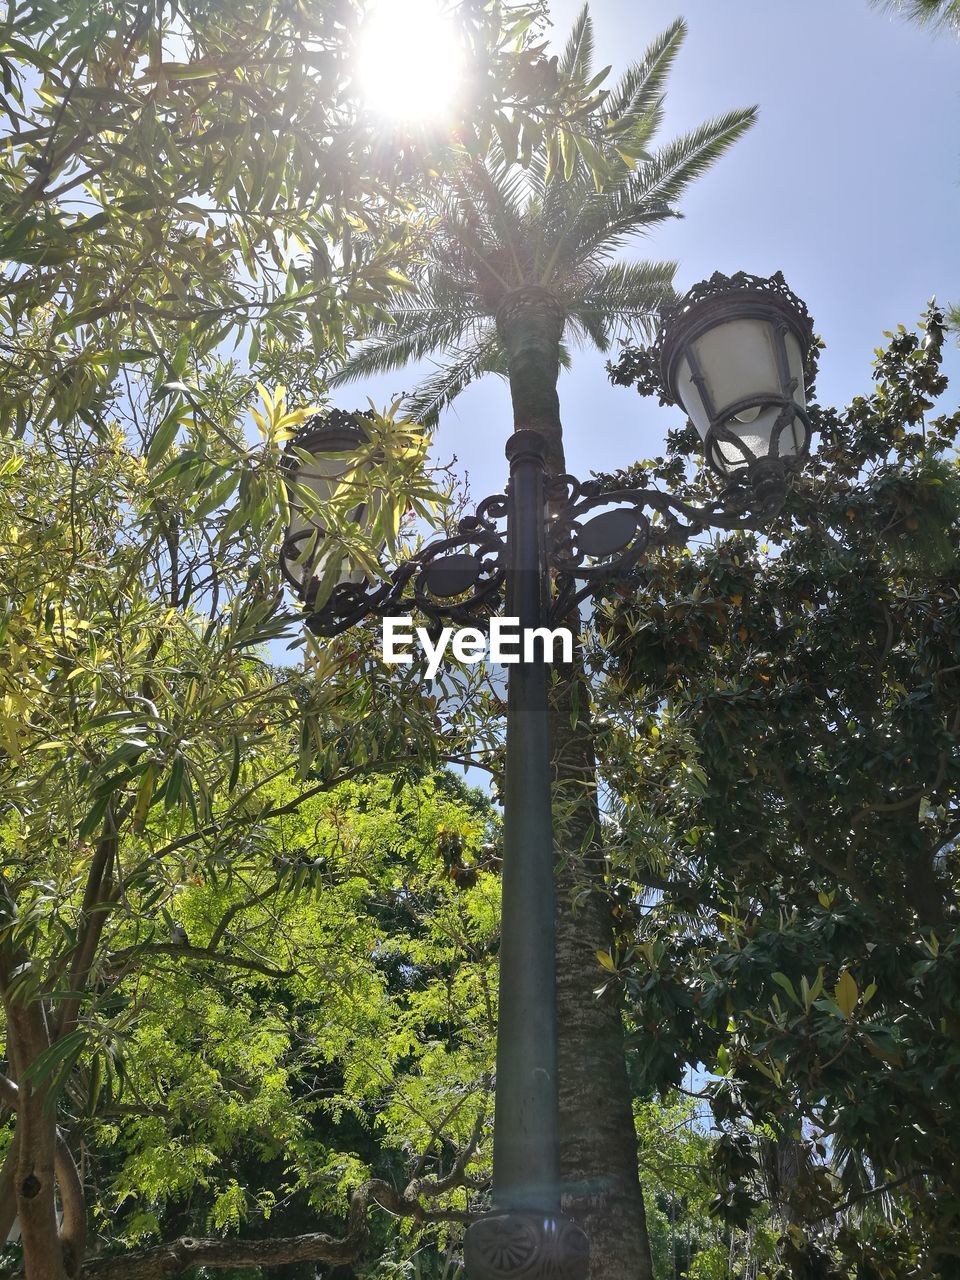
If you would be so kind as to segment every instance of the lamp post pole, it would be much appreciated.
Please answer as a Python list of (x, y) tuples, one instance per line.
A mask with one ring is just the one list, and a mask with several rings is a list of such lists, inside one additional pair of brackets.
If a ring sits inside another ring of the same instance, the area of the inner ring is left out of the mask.
[[(612, 581), (622, 580), (653, 550), (683, 544), (706, 529), (763, 529), (784, 501), (789, 474), (803, 464), (812, 431), (804, 400), (814, 377), (816, 344), (807, 310), (779, 275), (763, 278), (716, 275), (692, 289), (663, 320), (656, 345), (644, 356), (639, 385), (682, 407), (702, 438), (705, 458), (727, 484), (717, 496), (701, 507), (650, 487), (626, 488), (564, 476), (546, 482), (544, 437), (530, 430), (516, 431), (507, 442), (509, 492), (484, 499), (451, 535), (435, 539), (377, 584), (352, 571), (318, 600), (319, 583), (328, 581), (322, 527), (298, 511), (281, 552), (284, 572), (306, 607), (308, 625), (319, 636), (335, 636), (367, 617), (418, 610), (436, 622), (484, 622), (503, 608), (525, 638), (532, 629), (575, 616), (578, 606)], [(519, 654), (508, 675), (499, 1010), (491, 1212), (471, 1223), (464, 1242), (468, 1280), (586, 1280), (590, 1248), (583, 1230), (560, 1212), (553, 850), (547, 656)], [(345, 423), (362, 440), (365, 431), (358, 416), (334, 411), (320, 427), (310, 425), (297, 442), (290, 468), (291, 506), (295, 511), (297, 482), (323, 495), (343, 456)]]
[[(580, 1228), (560, 1215), (560, 1203), (554, 919), (555, 880), (551, 801), (551, 767), (546, 659), (534, 653), (509, 668), (504, 785), (502, 912), (493, 1161), (493, 1212), (470, 1227), (466, 1239), (466, 1270), (470, 1280), (500, 1280), (518, 1273), (574, 1280), (587, 1275), (589, 1243)], [(545, 442), (540, 434), (522, 429), (511, 436), (505, 450), (510, 463), (505, 554), (507, 616), (518, 619), (521, 636), (548, 623), (550, 590), (546, 553)]]
[[(535, 659), (509, 667), (504, 784), (502, 907), (493, 1192), (495, 1204), (511, 1208), (559, 1212), (559, 1153), (556, 1066), (557, 1044), (554, 975), (554, 886), (546, 664)], [(511, 436), (506, 449), (511, 468), (506, 543), (507, 570), (506, 615), (518, 618), (520, 630), (545, 625), (548, 587), (545, 558), (544, 445), (541, 436), (525, 430)]]

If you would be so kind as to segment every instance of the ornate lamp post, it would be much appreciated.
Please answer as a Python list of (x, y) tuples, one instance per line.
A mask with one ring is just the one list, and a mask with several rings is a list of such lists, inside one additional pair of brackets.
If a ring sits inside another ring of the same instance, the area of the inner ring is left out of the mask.
[[(742, 274), (729, 278), (719, 275), (693, 289), (666, 315), (650, 358), (664, 402), (679, 402), (701, 434), (707, 460), (727, 482), (715, 501), (697, 508), (654, 489), (602, 490), (599, 485), (545, 474), (543, 437), (530, 430), (516, 430), (506, 443), (511, 475), (506, 493), (484, 499), (452, 536), (433, 541), (381, 583), (370, 584), (346, 566), (331, 591), (320, 528), (297, 515), (283, 550), (284, 570), (304, 602), (309, 628), (322, 637), (338, 634), (367, 616), (420, 611), (434, 622), (481, 623), (503, 609), (525, 630), (568, 620), (581, 602), (659, 547), (681, 544), (707, 528), (761, 528), (783, 504), (789, 472), (801, 465), (811, 442), (805, 397), (815, 344), (810, 316), (779, 275), (766, 280)], [(560, 1213), (554, 950), (554, 864), (546, 663), (542, 660), (520, 661), (509, 670), (504, 798), (503, 904), (493, 1166), (493, 1211), (472, 1224), (465, 1237), (468, 1280), (583, 1280), (589, 1267), (589, 1244), (581, 1228)], [(313, 422), (293, 443), (313, 456), (293, 473), (322, 497), (337, 469), (327, 454), (342, 454), (347, 431), (363, 439), (361, 422), (337, 412), (322, 423)], [(312, 538), (314, 554), (303, 552)]]

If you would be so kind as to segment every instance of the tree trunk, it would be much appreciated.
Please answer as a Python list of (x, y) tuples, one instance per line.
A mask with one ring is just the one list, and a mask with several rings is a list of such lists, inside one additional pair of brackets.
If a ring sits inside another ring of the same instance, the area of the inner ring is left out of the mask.
[(43, 1107), (44, 1095), (22, 1084), (17, 1119), (19, 1151), (16, 1173), (16, 1201), (27, 1280), (68, 1280), (56, 1211), (55, 1161), (56, 1157), (56, 1113)]
[[(651, 1280), (652, 1266), (637, 1160), (637, 1144), (625, 1058), (624, 1032), (619, 1001), (613, 993), (598, 999), (593, 992), (602, 978), (595, 954), (610, 947), (613, 922), (603, 884), (596, 769), (582, 660), (577, 652), (570, 668), (559, 668), (551, 696), (551, 724), (555, 782), (554, 815), (558, 879), (556, 941), (561, 1174), (564, 1188), (563, 1208), (587, 1233), (591, 1248), (591, 1280)], [(546, 289), (530, 287), (512, 293), (498, 311), (497, 330), (507, 354), (515, 429), (535, 430), (546, 438), (548, 472), (560, 476), (565, 470), (558, 394), (559, 346), (564, 324), (563, 306)]]
[(16, 1127), (0, 1171), (0, 1247), (9, 1240), (12, 1230), (17, 1223), (16, 1186), (16, 1175), (19, 1157), (19, 1143)]
[(779, 1217), (784, 1231), (792, 1224), (803, 1224), (803, 1214), (797, 1202), (798, 1187), (805, 1164), (805, 1152), (801, 1143), (793, 1137), (783, 1136), (777, 1139), (763, 1139), (761, 1150), (761, 1165), (764, 1171), (769, 1203)]
[[(75, 1280), (82, 1259), (73, 1242), (62, 1239), (57, 1213), (57, 1182), (58, 1144), (56, 1110), (45, 1086), (38, 1086), (28, 1079), (28, 1069), (51, 1044), (48, 1010), (40, 1000), (26, 1001), (11, 989), (10, 975), (19, 967), (30, 963), (28, 955), (5, 939), (0, 944), (0, 989), (6, 1021), (6, 1050), (13, 1077), (3, 1074), (2, 1100), (15, 1114), (12, 1164), (5, 1161), (0, 1180), (8, 1188), (12, 1180), (16, 1220), (19, 1224), (25, 1271), (29, 1280)], [(78, 1209), (83, 1212), (74, 1195), (70, 1205), (70, 1226), (82, 1251), (83, 1223), (78, 1221)], [(10, 1216), (7, 1206), (0, 1216), (5, 1222)], [(4, 885), (0, 882), (5, 900), (10, 903)]]
[[(554, 691), (551, 724), (555, 769), (555, 820), (558, 846), (557, 983), (562, 1166), (567, 1184), (564, 1207), (585, 1230), (597, 1255), (591, 1266), (591, 1276), (605, 1280), (651, 1280), (652, 1265), (637, 1158), (637, 1143), (626, 1063), (621, 1004), (615, 988), (598, 997), (594, 992), (603, 979), (596, 952), (610, 948), (614, 922), (604, 884), (604, 863), (600, 832), (596, 766), (588, 715), (588, 693), (577, 653), (571, 670), (561, 670)], [(579, 709), (572, 726), (572, 709)]]
[(507, 356), (515, 430), (525, 429), (539, 432), (546, 440), (548, 474), (559, 475), (565, 471), (557, 382), (559, 374), (559, 346), (564, 324), (564, 309), (550, 292), (536, 285), (513, 291), (505, 300), (498, 311), (496, 320), (498, 334)]

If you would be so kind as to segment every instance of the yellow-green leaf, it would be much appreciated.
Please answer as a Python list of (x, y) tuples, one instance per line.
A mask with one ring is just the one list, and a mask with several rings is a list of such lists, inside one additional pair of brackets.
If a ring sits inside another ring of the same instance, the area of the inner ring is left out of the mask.
[(845, 1017), (850, 1018), (856, 1006), (859, 994), (857, 983), (850, 972), (845, 970), (840, 976), (834, 990), (834, 996), (836, 1003)]
[(152, 801), (156, 782), (156, 767), (151, 763), (144, 772), (138, 790), (133, 817), (134, 826), (138, 829), (142, 826)]

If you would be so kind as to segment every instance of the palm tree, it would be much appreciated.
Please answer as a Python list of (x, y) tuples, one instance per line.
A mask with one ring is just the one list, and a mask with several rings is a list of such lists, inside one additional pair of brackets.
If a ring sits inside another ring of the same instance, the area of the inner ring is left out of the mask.
[[(565, 471), (557, 384), (560, 367), (570, 360), (563, 336), (606, 350), (616, 337), (651, 331), (662, 301), (672, 296), (673, 262), (619, 262), (614, 256), (628, 241), (675, 216), (675, 204), (690, 182), (705, 172), (753, 122), (754, 110), (733, 111), (654, 151), (651, 142), (661, 123), (665, 83), (686, 31), (679, 19), (663, 33), (576, 130), (550, 149), (543, 143), (517, 164), (507, 128), (480, 159), (463, 153), (432, 199), (423, 259), (410, 291), (396, 294), (390, 319), (374, 327), (364, 345), (330, 381), (340, 383), (387, 371), (440, 352), (439, 367), (408, 398), (403, 408), (424, 423), (434, 423), (445, 406), (476, 377), (490, 372), (509, 377), (515, 427), (537, 430), (546, 438), (548, 465), (555, 474)], [(591, 1239), (591, 1275), (610, 1280), (649, 1280), (652, 1272), (640, 1183), (621, 1012), (614, 994), (598, 1000), (596, 953), (611, 946), (612, 916), (604, 884), (596, 768), (582, 665), (578, 661), (552, 687), (551, 721), (557, 795), (567, 814), (558, 832), (557, 994), (562, 1175), (567, 1189), (564, 1203)], [(585, 6), (573, 28), (557, 69), (583, 87), (591, 83), (592, 25)]]
[[(754, 109), (732, 111), (651, 154), (648, 146), (661, 123), (664, 85), (687, 28), (677, 19), (592, 111), (587, 131), (562, 132), (559, 144), (534, 148), (525, 167), (496, 140), (481, 159), (461, 153), (450, 176), (427, 204), (428, 228), (422, 265), (413, 274), (414, 291), (395, 295), (390, 318), (372, 327), (369, 339), (330, 380), (333, 385), (396, 369), (439, 351), (439, 367), (406, 399), (404, 410), (428, 425), (474, 379), (487, 372), (509, 377), (516, 425), (539, 430), (547, 437), (551, 469), (564, 470), (557, 386), (559, 367), (570, 362), (562, 334), (606, 350), (615, 337), (651, 332), (661, 303), (672, 294), (673, 262), (617, 262), (613, 257), (630, 239), (674, 216), (677, 198), (754, 122)], [(593, 27), (586, 4), (576, 21), (559, 65), (560, 73), (586, 85), (592, 75)]]
[(922, 25), (951, 28), (960, 36), (960, 0), (871, 0), (875, 7), (896, 11)]

